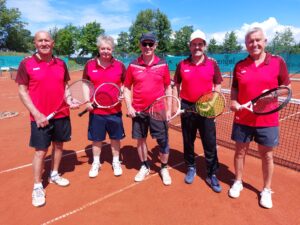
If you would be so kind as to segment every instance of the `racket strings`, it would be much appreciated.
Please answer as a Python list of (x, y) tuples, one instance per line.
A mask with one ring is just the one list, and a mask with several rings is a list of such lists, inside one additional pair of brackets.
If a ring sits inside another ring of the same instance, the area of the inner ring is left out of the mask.
[(279, 108), (285, 104), (289, 96), (289, 89), (279, 89), (281, 90), (276, 90), (272, 92), (267, 95), (260, 98), (253, 104), (253, 111), (257, 113), (265, 113), (273, 111)]
[(150, 116), (154, 119), (161, 121), (167, 121), (176, 116), (180, 108), (180, 103), (175, 97), (169, 96), (165, 96), (155, 101), (151, 107), (150, 106), (149, 112)]
[(109, 84), (105, 84), (105, 85), (100, 86), (97, 90), (95, 94), (95, 101), (99, 106), (106, 107), (114, 106), (116, 104), (120, 101), (120, 89), (114, 85)]
[(72, 84), (67, 88), (65, 97), (67, 102), (71, 101), (74, 104), (83, 104), (90, 101), (93, 94), (94, 89), (92, 84), (90, 82), (82, 80), (81, 80)]
[(208, 117), (215, 117), (223, 113), (224, 109), (225, 109), (226, 103), (225, 99), (220, 93), (216, 92), (212, 92), (201, 97), (200, 98), (196, 103), (195, 106), (196, 110), (201, 116)]

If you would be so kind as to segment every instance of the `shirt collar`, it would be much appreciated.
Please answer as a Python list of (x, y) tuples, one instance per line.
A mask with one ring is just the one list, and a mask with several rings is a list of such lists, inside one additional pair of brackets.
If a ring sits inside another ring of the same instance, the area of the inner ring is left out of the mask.
[[(204, 56), (204, 60), (199, 64), (197, 65), (205, 65), (206, 61), (207, 61), (208, 57), (205, 53)], [(195, 65), (196, 65), (192, 60), (192, 56), (191, 54), (188, 58), (189, 63)]]
[(154, 58), (151, 64), (150, 65), (146, 65), (143, 59), (142, 55), (140, 55), (137, 60), (139, 65), (149, 66), (156, 65), (160, 60), (160, 58), (158, 56), (154, 55)]
[[(268, 65), (270, 62), (272, 55), (268, 52), (266, 52), (266, 55), (263, 63), (266, 65)], [(248, 61), (249, 59), (252, 63), (254, 61), (250, 55), (248, 55), (247, 59), (248, 57)]]

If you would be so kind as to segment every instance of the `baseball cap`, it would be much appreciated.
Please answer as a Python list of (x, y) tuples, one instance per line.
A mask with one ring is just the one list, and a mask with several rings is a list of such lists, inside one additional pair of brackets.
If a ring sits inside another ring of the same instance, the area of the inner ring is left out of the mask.
[(205, 34), (200, 30), (198, 29), (192, 33), (190, 37), (190, 42), (191, 42), (195, 39), (199, 38), (206, 42), (206, 38)]
[(148, 33), (144, 33), (141, 35), (140, 42), (142, 42), (146, 40), (153, 41), (151, 42), (156, 42), (156, 37), (153, 33), (149, 32)]

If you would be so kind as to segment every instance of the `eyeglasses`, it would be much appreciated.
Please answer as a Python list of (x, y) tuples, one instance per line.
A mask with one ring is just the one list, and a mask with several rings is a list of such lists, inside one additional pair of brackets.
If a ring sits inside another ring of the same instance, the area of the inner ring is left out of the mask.
[(155, 43), (153, 42), (143, 42), (141, 43), (143, 47), (148, 47), (146, 46), (153, 47)]

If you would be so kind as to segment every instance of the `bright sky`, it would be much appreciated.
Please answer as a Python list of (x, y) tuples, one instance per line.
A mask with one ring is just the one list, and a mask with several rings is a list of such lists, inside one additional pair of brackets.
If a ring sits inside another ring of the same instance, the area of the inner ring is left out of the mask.
[(66, 25), (71, 23), (76, 26), (82, 26), (89, 22), (97, 21), (109, 36), (110, 35), (116, 38), (121, 31), (127, 32), (129, 28), (139, 12), (146, 9), (159, 9), (162, 13), (166, 14), (171, 23), (172, 28), (175, 32), (186, 25), (193, 26), (194, 29), (199, 29), (206, 33), (208, 39), (215, 38), (220, 44), (227, 32), (235, 31), (238, 37), (239, 42), (243, 43), (244, 35), (247, 30), (252, 26), (261, 26), (265, 31), (269, 40), (272, 39), (276, 31), (282, 32), (285, 28), (289, 27), (294, 34), (295, 41), (300, 42), (300, 0), (262, 0), (242, 1), (228, 0), (224, 1), (218, 0), (203, 1), (199, 0), (97, 0), (7, 0), (7, 8), (18, 7), (22, 14), (22, 19), (28, 23), (27, 27), (33, 34), (39, 30), (47, 30), (54, 27), (62, 28)]

